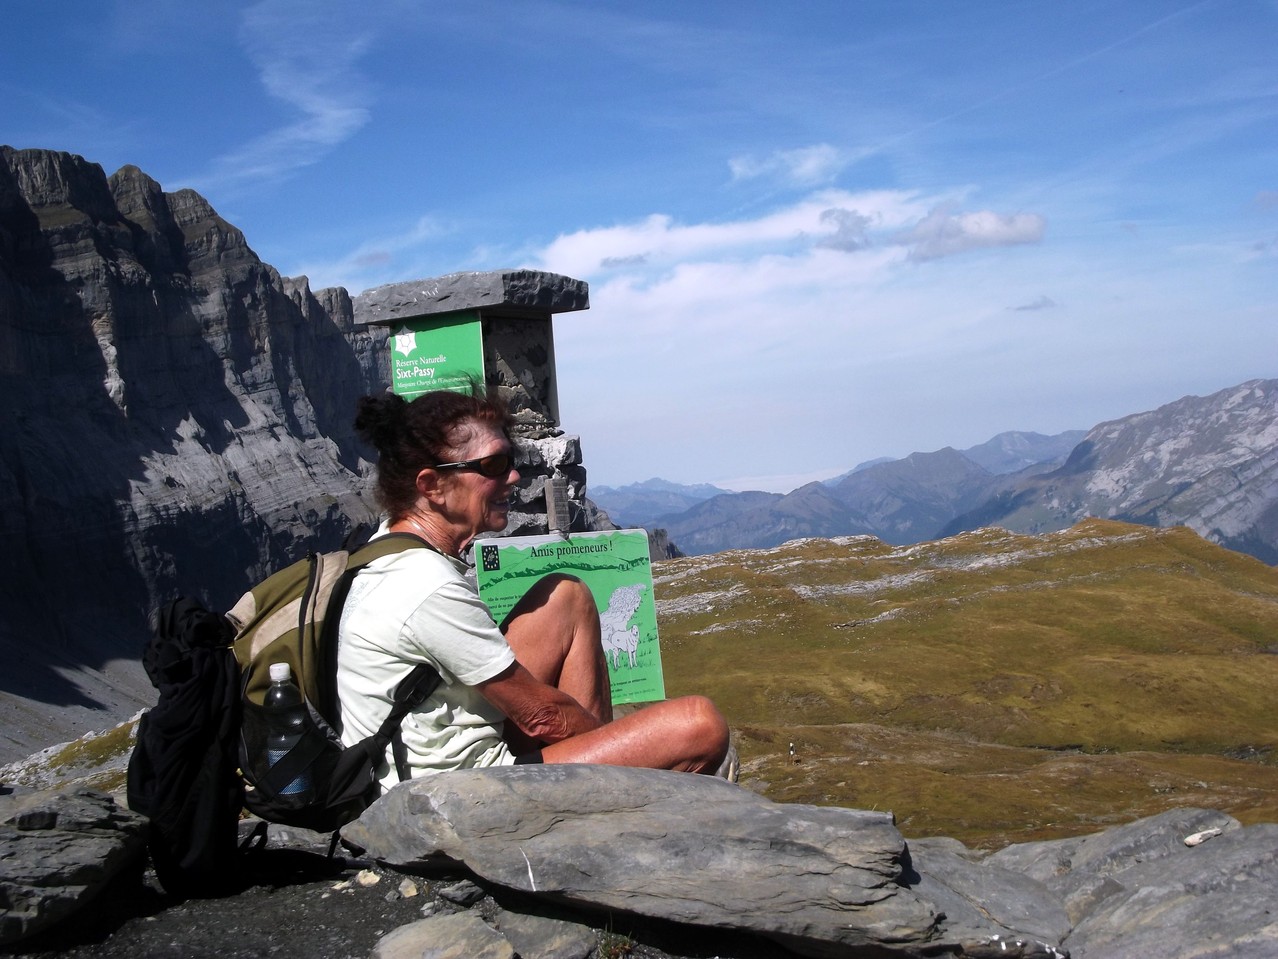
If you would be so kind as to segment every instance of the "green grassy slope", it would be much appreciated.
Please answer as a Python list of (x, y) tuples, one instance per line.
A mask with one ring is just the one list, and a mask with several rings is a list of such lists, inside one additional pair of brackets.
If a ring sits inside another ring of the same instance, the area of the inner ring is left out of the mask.
[(1222, 808), (1246, 821), (1278, 821), (1278, 569), (1214, 546), (1187, 529), (1156, 529), (1090, 519), (1068, 531), (1034, 537), (987, 530), (897, 549), (870, 538), (799, 541), (769, 550), (736, 551), (660, 563), (655, 572), (667, 688), (671, 696), (699, 690), (715, 699), (737, 732), (747, 783), (777, 800), (891, 808), (905, 835), (946, 834), (980, 845), (1080, 833), (1180, 804)]

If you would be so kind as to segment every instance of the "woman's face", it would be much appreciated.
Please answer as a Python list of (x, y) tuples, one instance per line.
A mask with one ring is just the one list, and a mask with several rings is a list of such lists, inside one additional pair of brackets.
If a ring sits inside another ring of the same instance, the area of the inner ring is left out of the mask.
[[(512, 466), (502, 477), (488, 477), (475, 470), (449, 470), (440, 472), (443, 503), (440, 511), (459, 536), (462, 545), (481, 533), (501, 531), (507, 526), (512, 493), (521, 476)], [(495, 425), (468, 419), (459, 425), (456, 432), (460, 445), (454, 448), (455, 462), (473, 460), (500, 453), (514, 453), (514, 448), (507, 436)]]

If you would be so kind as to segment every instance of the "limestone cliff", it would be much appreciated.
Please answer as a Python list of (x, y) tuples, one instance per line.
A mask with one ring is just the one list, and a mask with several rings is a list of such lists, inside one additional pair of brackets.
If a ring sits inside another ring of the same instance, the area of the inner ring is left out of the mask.
[(335, 544), (354, 523), (374, 515), (365, 487), (366, 462), (350, 426), (355, 398), (386, 382), (385, 360), (372, 332), (355, 327), (345, 290), (310, 292), (306, 280), (286, 280), (256, 256), (242, 235), (192, 190), (166, 194), (154, 180), (129, 165), (108, 178), (100, 167), (70, 153), (0, 148), (0, 514), (4, 566), (0, 592), (0, 646), (8, 666), (0, 674), (0, 699), (6, 731), (0, 749), (53, 743), (61, 729), (49, 729), (42, 742), (14, 744), (25, 719), (71, 706), (70, 732), (103, 724), (93, 711), (114, 715), (154, 696), (135, 668), (149, 608), (178, 591), (199, 594), (215, 604), (229, 604), (248, 582), (313, 543)]

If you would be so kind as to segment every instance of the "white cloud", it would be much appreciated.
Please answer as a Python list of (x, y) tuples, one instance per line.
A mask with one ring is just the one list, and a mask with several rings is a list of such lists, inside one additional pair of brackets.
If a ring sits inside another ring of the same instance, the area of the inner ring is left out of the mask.
[(1037, 214), (1021, 213), (1008, 215), (986, 210), (967, 213), (956, 213), (945, 205), (932, 210), (923, 220), (899, 236), (898, 241), (910, 247), (910, 258), (916, 260), (929, 260), (986, 247), (998, 247), (1040, 242), (1045, 233), (1046, 220)]
[(1046, 220), (1037, 214), (1023, 213), (1008, 215), (987, 211), (960, 212), (954, 209), (955, 200), (947, 197), (924, 197), (909, 191), (852, 192), (824, 189), (753, 219), (713, 223), (682, 224), (666, 214), (653, 214), (632, 223), (584, 229), (560, 236), (532, 257), (539, 268), (574, 276), (624, 280), (625, 285), (643, 287), (674, 282), (675, 274), (722, 271), (741, 273), (739, 281), (752, 286), (757, 276), (808, 270), (801, 263), (842, 274), (856, 270), (855, 259), (877, 251), (876, 262), (908, 259), (919, 263), (981, 248), (1036, 243), (1042, 239)]
[(596, 274), (599, 270), (642, 267), (651, 272), (705, 260), (747, 260), (770, 255), (792, 255), (819, 245), (845, 251), (864, 247), (871, 229), (883, 233), (902, 230), (917, 222), (935, 200), (923, 200), (913, 193), (901, 191), (881, 191), (852, 194), (842, 190), (819, 191), (791, 205), (767, 213), (755, 219), (719, 223), (679, 224), (669, 215), (654, 214), (633, 223), (581, 230), (558, 237), (536, 256), (545, 268), (575, 276)]

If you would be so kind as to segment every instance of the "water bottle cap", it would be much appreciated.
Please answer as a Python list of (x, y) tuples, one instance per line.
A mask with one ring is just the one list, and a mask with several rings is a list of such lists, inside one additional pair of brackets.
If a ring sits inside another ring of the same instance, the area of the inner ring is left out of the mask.
[(269, 668), (269, 675), (272, 682), (284, 682), (291, 680), (291, 669), (289, 663), (272, 663)]

